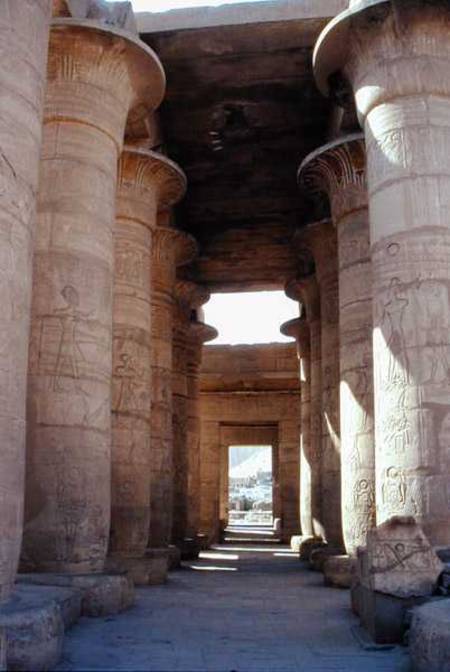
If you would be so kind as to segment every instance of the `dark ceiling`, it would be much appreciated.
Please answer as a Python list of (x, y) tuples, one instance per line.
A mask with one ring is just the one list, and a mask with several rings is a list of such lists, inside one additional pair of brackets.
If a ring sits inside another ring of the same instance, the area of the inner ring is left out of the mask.
[(169, 156), (180, 164), (187, 174), (189, 187), (187, 195), (177, 212), (178, 225), (192, 233), (200, 244), (200, 256), (188, 273), (217, 291), (279, 287), (298, 270), (295, 253), (290, 244), (293, 229), (302, 223), (302, 202), (296, 182), (297, 167), (306, 154), (327, 141), (331, 112), (330, 103), (318, 93), (312, 77), (312, 50), (318, 34), (326, 23), (325, 19), (226, 26), (149, 34), (141, 36), (159, 55), (165, 68), (168, 82), (167, 97), (161, 109), (163, 133)]

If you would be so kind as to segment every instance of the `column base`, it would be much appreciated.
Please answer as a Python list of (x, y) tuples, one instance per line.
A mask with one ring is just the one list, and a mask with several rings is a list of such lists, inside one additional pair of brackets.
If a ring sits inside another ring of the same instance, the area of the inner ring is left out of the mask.
[(105, 567), (108, 571), (115, 572), (126, 572), (136, 586), (146, 586), (159, 585), (165, 583), (167, 579), (169, 552), (167, 548), (152, 548), (146, 550), (145, 555), (139, 557), (115, 555), (109, 556), (106, 561)]
[(299, 556), (300, 560), (309, 562), (311, 554), (316, 549), (324, 547), (327, 545), (323, 540), (318, 537), (303, 537), (299, 549)]
[(66, 574), (48, 573), (18, 574), (18, 581), (22, 584), (28, 584), (46, 586), (55, 586), (76, 589), (81, 591), (81, 615), (89, 617), (103, 617), (119, 613), (134, 605), (134, 587), (131, 578), (124, 572), (96, 574)]
[(333, 556), (342, 556), (342, 549), (340, 548), (332, 547), (326, 544), (314, 549), (311, 553), (309, 561), (310, 562), (310, 566), (313, 571), (322, 572), (324, 571), (324, 565), (327, 559)]
[(297, 553), (300, 553), (300, 550), (303, 538), (302, 535), (292, 535), (290, 539), (290, 546), (291, 550)]
[(200, 545), (200, 540), (196, 537), (185, 537), (185, 538), (176, 542), (176, 546), (179, 550), (181, 555), (181, 561), (188, 561), (197, 560), (199, 556), (201, 548)]
[[(9, 600), (1, 604), (0, 613), (0, 662), (6, 662), (6, 668), (0, 665), (0, 669), (9, 669), (21, 672), (32, 670), (38, 672), (52, 669), (61, 658), (65, 627), (72, 625), (80, 617), (81, 603), (81, 593), (76, 590), (69, 590), (57, 587), (18, 584)], [(1, 632), (6, 633), (6, 641), (1, 639)]]
[(351, 589), (354, 570), (356, 565), (356, 559), (347, 555), (337, 555), (326, 558), (323, 566), (324, 582), (326, 586), (338, 588)]
[(450, 600), (441, 600), (414, 609), (412, 616), (412, 621), (408, 639), (409, 643), (411, 659), (414, 665), (414, 672), (441, 672), (450, 669)]
[(181, 568), (181, 551), (177, 546), (173, 545), (168, 545), (168, 570), (171, 571)]

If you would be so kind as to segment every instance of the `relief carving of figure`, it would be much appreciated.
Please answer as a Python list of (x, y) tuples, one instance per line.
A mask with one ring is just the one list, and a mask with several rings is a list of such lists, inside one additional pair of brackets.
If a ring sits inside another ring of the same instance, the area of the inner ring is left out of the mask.
[(449, 341), (450, 337), (450, 326), (448, 322), (448, 316), (449, 296), (447, 287), (436, 281), (425, 281), (420, 284), (424, 311), (424, 325), (426, 340), (427, 356), (430, 363), (430, 371), (429, 376), (425, 383), (438, 383), (450, 382), (450, 363), (449, 359), (450, 349)]
[(388, 508), (394, 512), (405, 508), (406, 502), (406, 496), (407, 488), (405, 478), (402, 470), (392, 466), (387, 469), (384, 481), (382, 485), (382, 498), (383, 502)]
[(409, 300), (404, 294), (399, 278), (394, 277), (391, 281), (389, 290), (386, 302), (383, 304), (382, 323), (383, 332), (388, 336), (385, 338), (388, 351), (387, 379), (389, 384), (395, 384), (399, 382), (408, 383), (408, 362), (405, 347), (405, 338), (403, 324), (406, 310), (409, 304)]

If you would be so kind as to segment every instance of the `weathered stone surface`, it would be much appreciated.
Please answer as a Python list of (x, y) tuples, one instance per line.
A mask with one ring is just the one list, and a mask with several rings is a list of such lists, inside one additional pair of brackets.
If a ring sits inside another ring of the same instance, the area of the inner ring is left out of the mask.
[(137, 121), (161, 102), (165, 85), (161, 64), (152, 51), (132, 35), (90, 22), (54, 19), (51, 32), (34, 262), (33, 293), (28, 386), (28, 457), (25, 528), (23, 550), (24, 560), (37, 571), (102, 572), (107, 549), (110, 519), (112, 333), (113, 261), (113, 238), (117, 168), (127, 117)]
[(0, 629), (6, 629), (6, 657), (7, 669), (25, 672), (32, 670), (37, 672), (52, 669), (57, 663), (61, 657), (64, 634), (64, 624), (62, 612), (53, 589), (40, 586), (32, 586), (18, 585), (8, 600), (2, 604), (0, 611)]
[(437, 556), (420, 526), (411, 518), (403, 518), (395, 517), (370, 531), (367, 536), (367, 550), (362, 568), (361, 584), (375, 591), (404, 598), (431, 595), (435, 589), (439, 576), (445, 567)]
[(450, 534), (450, 510), (448, 499), (450, 475), (448, 450), (450, 431), (450, 310), (449, 293), (450, 271), (450, 211), (448, 204), (450, 177), (447, 170), (450, 141), (450, 80), (448, 76), (450, 57), (448, 34), (450, 8), (447, 2), (400, 1), (396, 3), (384, 2), (355, 4), (351, 11), (339, 16), (321, 36), (316, 52), (316, 69), (319, 85), (326, 90), (329, 76), (338, 70), (352, 86), (360, 121), (365, 130), (370, 208), (373, 282), (375, 416), (376, 422), (377, 522), (381, 523), (394, 515), (413, 515), (433, 545), (447, 544)]
[(35, 211), (42, 129), (41, 125), (51, 4), (50, 0), (37, 0), (31, 3), (26, 0), (4, 0), (0, 5), (0, 31), (1, 53), (0, 82), (0, 245), (1, 252), (0, 279), (2, 314), (0, 325), (1, 341), (0, 387), (1, 391), (0, 448), (0, 601), (7, 599), (12, 591), (20, 553), (23, 515), (25, 459), (25, 408), (29, 322), (29, 307), (31, 299), (32, 260)]
[(409, 643), (412, 668), (413, 672), (443, 672), (450, 669), (450, 599), (445, 599), (414, 608), (409, 635)]
[(310, 562), (311, 553), (316, 549), (321, 548), (326, 546), (326, 544), (323, 540), (318, 537), (303, 538), (299, 548), (299, 556), (300, 560), (306, 561)]
[(66, 574), (46, 573), (20, 574), (20, 580), (22, 584), (31, 584), (35, 586), (65, 587), (79, 590), (82, 594), (81, 615), (91, 617), (102, 617), (122, 612), (132, 606), (134, 602), (134, 590), (133, 583), (129, 576), (123, 572), (106, 574)]
[(330, 202), (333, 221), (337, 231), (339, 282), (340, 407), (342, 510), (342, 523), (345, 546), (348, 553), (354, 555), (358, 546), (365, 545), (367, 532), (375, 523), (375, 465), (372, 352), (372, 282), (369, 231), (368, 199), (366, 182), (364, 137), (360, 134), (343, 137), (320, 148), (306, 158), (299, 170), (299, 176), (306, 193), (320, 199), (325, 196)]
[(349, 589), (352, 584), (352, 577), (356, 562), (355, 558), (345, 555), (338, 555), (336, 556), (328, 557), (325, 561), (323, 566), (324, 584), (330, 586), (340, 588)]
[(3, 625), (0, 628), (0, 672), (6, 672), (6, 653), (7, 655), (6, 646), (7, 648), (6, 639), (6, 629)]
[[(151, 575), (151, 567), (143, 560), (141, 564), (137, 558), (143, 558), (149, 542), (151, 487), (151, 465), (152, 455), (150, 442), (151, 412), (151, 268), (152, 240), (157, 223), (158, 210), (170, 208), (185, 191), (185, 178), (179, 168), (164, 156), (150, 151), (125, 146), (119, 164), (116, 221), (114, 232), (115, 260), (113, 324), (112, 463), (112, 493), (111, 528), (109, 552), (117, 561), (114, 566), (130, 567), (130, 555), (133, 559), (132, 577), (140, 583), (147, 574)], [(140, 576), (141, 565), (145, 576)], [(161, 567), (155, 572), (161, 576)], [(123, 564), (117, 556), (123, 557)]]

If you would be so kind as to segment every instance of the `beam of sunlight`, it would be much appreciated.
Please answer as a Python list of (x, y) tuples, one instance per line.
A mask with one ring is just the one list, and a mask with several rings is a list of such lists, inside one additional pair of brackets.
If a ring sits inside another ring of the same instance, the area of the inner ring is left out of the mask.
[(198, 565), (188, 565), (192, 570), (199, 571), (222, 571), (235, 572), (239, 570), (235, 567), (210, 566)]
[(223, 560), (227, 560), (234, 561), (239, 560), (240, 556), (235, 554), (230, 554), (215, 552), (203, 552), (203, 550), (200, 554), (201, 559)]
[(210, 300), (204, 307), (205, 321), (219, 330), (219, 337), (210, 343), (213, 345), (224, 344), (232, 345), (243, 344), (286, 343), (295, 340), (280, 333), (280, 328), (282, 324), (299, 316), (298, 304), (287, 298), (283, 291), (264, 291), (262, 292), (218, 293), (212, 295)]

